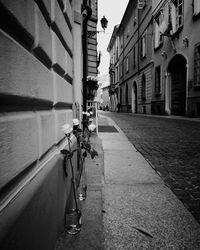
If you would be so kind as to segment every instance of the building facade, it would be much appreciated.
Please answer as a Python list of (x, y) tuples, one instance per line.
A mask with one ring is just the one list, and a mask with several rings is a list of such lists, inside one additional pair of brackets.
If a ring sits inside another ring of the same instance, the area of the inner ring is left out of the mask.
[(153, 86), (152, 113), (159, 114), (184, 115), (194, 117), (200, 116), (200, 103), (199, 74), (200, 68), (199, 49), (200, 39), (198, 33), (200, 29), (200, 20), (199, 16), (200, 12), (200, 5), (199, 1), (185, 1), (181, 0), (177, 1), (157, 1), (153, 0), (153, 7), (154, 39), (154, 63)]
[(108, 46), (107, 50), (110, 54), (110, 59), (109, 74), (110, 88), (109, 86), (110, 104), (110, 111), (117, 111), (118, 97), (119, 78), (119, 37), (117, 34), (119, 26), (120, 25), (116, 25), (114, 28), (114, 30), (110, 41)]
[[(153, 62), (152, 64), (152, 52), (151, 48), (152, 44), (152, 10), (151, 1), (146, 1), (142, 7), (139, 10), (137, 1), (129, 1), (129, 2), (121, 22), (116, 33), (116, 28), (114, 31), (107, 50), (110, 52), (110, 74), (111, 82), (114, 81), (117, 88), (116, 94), (112, 91), (109, 93), (113, 96), (117, 95), (118, 103), (120, 103), (120, 108), (122, 112), (145, 113), (151, 113), (151, 101), (152, 91), (151, 87), (152, 73)], [(116, 59), (115, 55), (119, 55)], [(117, 51), (116, 49), (116, 45), (117, 43)], [(116, 103), (115, 106), (115, 111), (116, 110)]]
[[(64, 229), (65, 219), (65, 210), (71, 187), (71, 175), (70, 168), (67, 168), (68, 176), (64, 176), (63, 159), (60, 150), (68, 147), (68, 142), (62, 131), (62, 125), (66, 123), (72, 125), (73, 118), (81, 118), (83, 99), (83, 87), (82, 83), (83, 73), (83, 52), (82, 33), (84, 17), (81, 0), (28, 0), (22, 1), (0, 0), (0, 65), (0, 100), (1, 104), (0, 117), (0, 135), (1, 141), (0, 156), (0, 249), (28, 249), (33, 250), (46, 249), (53, 250), (56, 240)], [(76, 154), (73, 158), (74, 170), (78, 174)], [(72, 136), (72, 145), (76, 147), (76, 140)]]
[[(199, 39), (198, 32), (200, 28), (200, 17), (199, 19), (200, 6), (199, 1), (195, 0), (191, 1), (177, 0), (155, 0), (149, 1), (141, 0), (139, 1), (129, 1), (128, 5), (118, 29), (117, 36), (119, 39), (119, 77), (118, 100), (121, 104), (121, 111), (125, 112), (142, 113), (164, 115), (181, 115), (195, 117), (199, 117), (199, 100), (200, 96), (199, 79)], [(112, 65), (112, 49), (109, 47), (111, 62)], [(114, 32), (109, 45), (112, 47)], [(112, 71), (117, 72), (117, 67), (112, 67)]]

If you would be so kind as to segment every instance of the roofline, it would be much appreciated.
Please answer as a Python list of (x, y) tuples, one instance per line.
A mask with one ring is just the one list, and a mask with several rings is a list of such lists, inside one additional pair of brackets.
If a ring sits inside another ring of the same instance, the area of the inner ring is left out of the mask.
[[(123, 27), (122, 23), (123, 23), (127, 15), (129, 8), (129, 6), (133, 3), (131, 2), (135, 0), (129, 0), (128, 4), (127, 5), (126, 9), (120, 23), (118, 31)], [(137, 1), (138, 0), (136, 0), (136, 1)]]
[(107, 48), (107, 51), (110, 52), (111, 48), (112, 45), (116, 37), (117, 31), (118, 33), (119, 24), (117, 25), (115, 25), (113, 30), (112, 35)]

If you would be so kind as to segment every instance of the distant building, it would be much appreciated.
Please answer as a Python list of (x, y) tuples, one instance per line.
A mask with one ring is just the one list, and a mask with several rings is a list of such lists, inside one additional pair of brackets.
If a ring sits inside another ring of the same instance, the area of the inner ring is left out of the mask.
[(200, 0), (186, 1), (181, 0), (171, 1), (159, 1), (153, 0), (153, 7), (154, 42), (153, 51), (154, 68), (152, 86), (153, 93), (152, 104), (152, 113), (158, 114), (185, 115), (195, 117), (200, 115), (200, 38), (199, 34), (200, 28)]
[[(117, 98), (121, 105), (121, 111), (126, 112), (154, 114), (183, 115), (194, 117), (200, 117), (200, 40), (199, 36), (200, 24), (200, 2), (197, 0), (190, 1), (176, 0), (156, 0), (148, 1), (142, 0), (140, 1), (129, 1), (128, 5), (121, 22), (114, 30), (108, 46), (108, 50), (110, 54), (110, 96), (112, 101)], [(116, 44), (119, 46), (119, 60), (115, 57), (117, 53)], [(119, 82), (116, 78), (119, 71)]]
[(102, 108), (104, 106), (108, 106), (110, 109), (110, 103), (109, 88), (110, 90), (109, 75), (107, 74), (105, 75), (101, 75), (103, 76), (98, 77), (98, 83), (99, 87), (97, 92), (97, 96), (96, 99), (99, 103), (98, 107), (100, 108), (100, 107)]
[(151, 102), (152, 92), (151, 88), (152, 72), (153, 63), (152, 62), (152, 52), (151, 48), (152, 40), (152, 24), (151, 20), (152, 14), (151, 9), (151, 1), (147, 1), (141, 9), (138, 9), (137, 1), (129, 1), (128, 5), (121, 22), (119, 26), (115, 26), (110, 42), (108, 46), (108, 50), (110, 53), (110, 67), (109, 69), (111, 81), (110, 94), (113, 105), (113, 110), (117, 110), (116, 106), (118, 102), (121, 104), (121, 112), (146, 113), (151, 113)]
[(116, 25), (114, 28), (114, 30), (108, 46), (107, 50), (110, 54), (110, 64), (109, 68), (110, 82), (109, 92), (110, 96), (110, 110), (113, 111), (117, 111), (118, 98), (119, 82), (119, 37), (117, 34), (119, 26), (120, 25)]
[(109, 90), (109, 86), (106, 86), (102, 87), (102, 92), (101, 97), (102, 101), (101, 104), (103, 107), (103, 109), (110, 109), (110, 101)]

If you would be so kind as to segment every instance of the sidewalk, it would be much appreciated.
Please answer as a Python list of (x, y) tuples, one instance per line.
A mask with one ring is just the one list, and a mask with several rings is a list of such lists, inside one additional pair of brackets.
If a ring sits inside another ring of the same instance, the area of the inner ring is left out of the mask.
[(97, 250), (95, 249), (107, 250), (111, 249), (115, 250), (170, 249), (174, 249), (196, 250), (200, 249), (200, 226), (193, 217), (165, 184), (159, 176), (142, 156), (133, 146), (117, 125), (109, 118), (100, 115), (99, 120), (99, 136), (92, 137), (99, 155), (95, 160), (88, 159), (87, 165), (88, 187), (88, 197), (82, 204), (83, 220), (83, 225), (80, 234), (74, 236), (64, 235), (60, 240), (56, 250), (66, 249)]

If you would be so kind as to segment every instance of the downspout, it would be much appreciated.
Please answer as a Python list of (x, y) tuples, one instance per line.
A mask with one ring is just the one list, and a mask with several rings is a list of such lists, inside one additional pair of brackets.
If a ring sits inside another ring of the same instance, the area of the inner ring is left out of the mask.
[(88, 43), (87, 26), (88, 20), (89, 20), (92, 14), (92, 10), (90, 6), (87, 5), (87, 0), (83, 0), (83, 10), (86, 10), (86, 14), (83, 20), (83, 31), (82, 38), (83, 56), (83, 77), (82, 81), (83, 85), (83, 111), (86, 111), (87, 93), (87, 82), (88, 64)]

